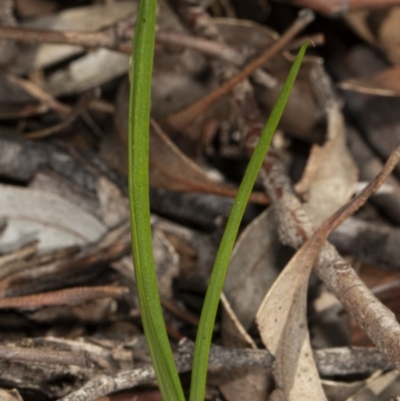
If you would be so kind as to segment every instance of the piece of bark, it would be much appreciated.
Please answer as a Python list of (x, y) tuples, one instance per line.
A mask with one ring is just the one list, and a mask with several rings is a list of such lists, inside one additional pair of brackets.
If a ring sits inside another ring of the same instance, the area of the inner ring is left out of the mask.
[(98, 276), (106, 267), (111, 262), (118, 259), (127, 254), (129, 254), (131, 246), (129, 224), (126, 223), (110, 231), (99, 241), (69, 258), (64, 259), (39, 266), (31, 270), (24, 270), (10, 275), (0, 281), (0, 294), (2, 297), (19, 296), (62, 288), (78, 284), (87, 283), (88, 278)]

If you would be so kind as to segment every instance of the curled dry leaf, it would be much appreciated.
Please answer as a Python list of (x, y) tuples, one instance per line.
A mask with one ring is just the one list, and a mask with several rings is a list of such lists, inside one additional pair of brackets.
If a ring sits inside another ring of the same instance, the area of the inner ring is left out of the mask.
[[(150, 185), (154, 187), (162, 188), (174, 191), (207, 193), (233, 197), (236, 195), (236, 188), (225, 183), (218, 182), (208, 177), (206, 173), (177, 147), (153, 119), (151, 123), (150, 142)], [(123, 142), (127, 142), (127, 134), (128, 130), (127, 121), (127, 108), (129, 92), (129, 88), (125, 85), (120, 91), (117, 101), (117, 112), (115, 122), (118, 136)], [(262, 193), (254, 192), (251, 196), (250, 201), (261, 203), (267, 203), (267, 197)], [(126, 153), (124, 147), (121, 146), (117, 152), (123, 152), (122, 159)], [(114, 138), (114, 142), (120, 139)]]
[[(152, 130), (150, 138), (150, 176), (151, 184), (155, 186), (171, 190), (212, 193), (232, 197), (236, 195), (236, 188), (224, 183), (219, 183), (209, 178), (203, 170), (180, 151), (167, 136), (156, 122), (152, 120)], [(251, 198), (255, 202), (266, 203), (266, 197), (261, 193), (252, 193)]]
[[(276, 358), (275, 377), (278, 388), (273, 395), (278, 399), (326, 399), (319, 381), (318, 374), (312, 356), (306, 317), (308, 279), (316, 256), (312, 243), (304, 247), (293, 257), (272, 287), (263, 301), (257, 314), (257, 321), (263, 341), (268, 349)], [(356, 180), (357, 171), (345, 145), (343, 117), (337, 107), (333, 106), (328, 109), (328, 139), (325, 145), (321, 148), (314, 147), (300, 186), (308, 187), (309, 202), (305, 206), (311, 215), (314, 224), (319, 225), (351, 196)]]
[(271, 354), (276, 358), (274, 375), (278, 387), (273, 394), (274, 400), (326, 400), (313, 359), (307, 326), (306, 309), (307, 284), (315, 256), (312, 247), (308, 241), (296, 254), (285, 268), (266, 296), (258, 311), (256, 319), (263, 342)]
[[(299, 369), (300, 362), (304, 361), (310, 349), (307, 326), (305, 318), (306, 298), (306, 290), (305, 275), (307, 279), (313, 265), (329, 234), (348, 217), (360, 208), (372, 193), (377, 190), (391, 172), (400, 159), (400, 143), (395, 149), (383, 170), (363, 191), (331, 216), (300, 249), (289, 263), (271, 289), (260, 308), (257, 318), (262, 338), (265, 344), (277, 358), (276, 378), (278, 385), (282, 386), (277, 389), (277, 397), (290, 397), (300, 391), (299, 397), (305, 393), (299, 388), (301, 381), (311, 374), (317, 379), (315, 366), (311, 359), (308, 368)], [(293, 343), (293, 339), (289, 337), (292, 343), (285, 343), (286, 334), (294, 330), (298, 332), (295, 341), (300, 346), (292, 347), (291, 364), (287, 363), (289, 358), (278, 359), (285, 352), (285, 347)], [(386, 327), (389, 328), (394, 315), (386, 312), (385, 317)], [(294, 309), (298, 312), (302, 311), (303, 313), (292, 314)], [(319, 390), (315, 387), (311, 391), (316, 392)], [(382, 348), (388, 355), (388, 349)], [(397, 324), (393, 331), (398, 330)], [(396, 354), (390, 359), (395, 360)], [(280, 296), (283, 302), (278, 301)], [(301, 303), (300, 310), (297, 304)]]

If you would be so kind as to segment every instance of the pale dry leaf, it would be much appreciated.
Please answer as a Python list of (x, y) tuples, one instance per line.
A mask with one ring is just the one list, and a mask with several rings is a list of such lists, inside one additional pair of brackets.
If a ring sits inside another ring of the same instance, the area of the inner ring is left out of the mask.
[(396, 380), (398, 380), (400, 374), (398, 370), (394, 370), (381, 375), (375, 375), (366, 381), (364, 386), (357, 391), (356, 393), (349, 397), (346, 401), (378, 401), (381, 399), (379, 395)]
[(347, 382), (328, 380), (321, 380), (324, 391), (329, 401), (345, 401), (349, 397), (355, 393), (364, 386), (366, 380), (358, 381)]
[(371, 30), (367, 23), (369, 12), (368, 10), (357, 10), (346, 14), (345, 18), (347, 22), (356, 33), (369, 43), (376, 46), (380, 46), (379, 45), (378, 41), (374, 34)]
[(326, 143), (321, 147), (314, 145), (311, 152), (305, 171), (301, 180), (296, 187), (301, 192), (306, 192), (307, 202), (304, 206), (307, 213), (311, 218), (313, 224), (317, 227), (341, 206), (349, 200), (354, 191), (357, 180), (358, 170), (346, 144), (344, 121), (343, 116), (338, 107), (335, 106), (328, 109), (328, 130)]
[[(322, 387), (318, 384), (319, 380), (317, 371), (312, 358), (306, 319), (306, 295), (309, 275), (314, 261), (308, 258), (313, 253), (312, 246), (300, 251), (289, 263), (266, 296), (257, 314), (257, 321), (264, 344), (277, 359), (275, 373), (278, 388), (274, 395), (277, 399), (284, 398), (294, 399), (301, 397), (316, 399), (324, 397)], [(307, 167), (299, 186), (304, 190), (306, 189), (309, 200), (305, 207), (308, 211), (315, 225), (319, 225), (336, 210), (348, 200), (352, 193), (357, 176), (357, 171), (345, 145), (343, 116), (337, 106), (328, 108), (328, 140), (323, 147), (314, 147)], [(314, 384), (309, 387), (310, 379)]]
[(384, 52), (388, 59), (394, 64), (400, 64), (400, 31), (398, 27), (400, 15), (400, 6), (395, 6), (380, 11), (372, 10), (360, 10), (349, 13), (346, 14), (346, 19), (350, 26), (363, 38), (373, 45), (377, 46), (380, 50)]
[(101, 85), (125, 74), (128, 73), (130, 56), (118, 52), (105, 49), (98, 49), (89, 53), (70, 63), (67, 68), (58, 70), (49, 76), (44, 89), (53, 96), (61, 96), (70, 95), (83, 92)]
[[(307, 282), (313, 265), (329, 234), (342, 222), (361, 207), (365, 203), (369, 196), (379, 188), (398, 162), (400, 157), (400, 145), (399, 143), (392, 153), (383, 170), (363, 191), (329, 217), (307, 242), (302, 246), (283, 271), (268, 293), (257, 315), (257, 320), (262, 340), (271, 353), (276, 357), (275, 369), (277, 388), (275, 400), (307, 399), (303, 397), (319, 400), (325, 398), (313, 360), (309, 358), (307, 363), (306, 358), (311, 350), (309, 342), (307, 323), (305, 319), (306, 307)], [(303, 390), (311, 380), (316, 385), (306, 394)], [(284, 356), (286, 347), (292, 345), (292, 354)], [(392, 319), (392, 315), (388, 314), (386, 320)], [(306, 369), (301, 365), (306, 363)]]
[(4, 389), (0, 389), (0, 401), (23, 401), (23, 399), (17, 389), (6, 390)]
[(326, 400), (312, 355), (306, 319), (306, 296), (308, 280), (315, 257), (315, 251), (313, 247), (313, 242), (308, 241), (295, 255), (272, 286), (257, 312), (256, 319), (262, 340), (267, 349), (276, 358), (274, 374), (278, 388), (273, 394), (275, 400)]
[[(250, 223), (240, 236), (234, 248), (223, 290), (229, 294), (229, 298), (223, 294), (221, 298), (223, 307), (222, 316), (222, 342), (225, 347), (246, 348), (258, 348), (247, 332), (254, 322), (256, 312), (265, 294), (279, 274), (278, 261), (281, 248), (276, 230), (276, 224), (272, 210), (268, 209)], [(271, 381), (271, 369), (240, 369), (240, 372), (231, 373), (228, 381), (220, 385), (220, 390), (228, 400), (235, 401), (241, 393), (243, 398), (264, 401), (268, 392)]]
[(129, 219), (129, 204), (128, 199), (122, 192), (120, 188), (104, 176), (99, 176), (96, 181), (96, 188), (99, 201), (99, 207), (102, 220), (109, 228), (114, 227)]
[[(215, 380), (218, 385), (221, 392), (228, 401), (234, 401), (238, 399), (250, 399), (253, 401), (264, 401), (268, 396), (272, 382), (271, 377), (271, 369), (265, 368), (242, 367), (240, 368), (225, 370), (217, 372)], [(246, 331), (236, 316), (224, 294), (221, 295), (221, 304), (223, 305), (222, 318), (222, 341), (224, 346), (230, 348), (250, 348), (257, 349), (255, 342)]]
[(30, 243), (33, 239), (38, 239), (38, 251), (45, 251), (77, 245), (82, 246), (96, 241), (106, 233), (106, 227), (102, 222), (92, 215), (66, 200), (60, 196), (43, 191), (6, 185), (0, 185), (0, 216), (6, 218), (8, 223), (0, 239), (0, 247), (19, 242), (21, 238), (29, 238)]
[(386, 15), (381, 19), (378, 34), (379, 42), (384, 52), (390, 61), (394, 64), (400, 64), (400, 32), (399, 27), (400, 11), (400, 7), (398, 6), (389, 9)]
[[(125, 17), (136, 10), (138, 2), (127, 0), (125, 1), (91, 5), (91, 6), (71, 8), (45, 17), (39, 18), (25, 22), (21, 26), (26, 28), (43, 29), (90, 31), (94, 31), (112, 24), (118, 20)], [(31, 70), (44, 68), (61, 61), (72, 56), (82, 53), (83, 49), (78, 46), (50, 44), (24, 46), (24, 51), (20, 52), (11, 69), (12, 72), (18, 75), (26, 73)]]
[(272, 210), (268, 209), (250, 223), (240, 236), (235, 245), (230, 262), (224, 286), (224, 293), (233, 311), (246, 331), (248, 330), (254, 322), (255, 315), (265, 295), (278, 276), (280, 269), (285, 262), (279, 261), (279, 254), (282, 247), (279, 242), (274, 214)]
[(271, 370), (269, 369), (257, 367), (239, 367), (241, 368), (228, 369), (222, 370), (216, 379), (216, 384), (218, 384), (220, 390), (227, 401), (247, 400), (256, 401), (263, 401), (267, 400), (272, 387)]
[(274, 375), (277, 388), (271, 395), (271, 400), (322, 400), (326, 399), (325, 395), (320, 382), (318, 372), (313, 357), (307, 326), (307, 320), (304, 309), (306, 304), (307, 294), (307, 285), (302, 285), (296, 294), (288, 318), (288, 323), (285, 328), (275, 356), (275, 364)]
[(255, 342), (247, 332), (239, 320), (226, 297), (224, 293), (221, 294), (222, 316), (222, 327), (221, 331), (222, 339), (222, 343), (225, 347), (244, 348), (250, 348), (257, 349)]

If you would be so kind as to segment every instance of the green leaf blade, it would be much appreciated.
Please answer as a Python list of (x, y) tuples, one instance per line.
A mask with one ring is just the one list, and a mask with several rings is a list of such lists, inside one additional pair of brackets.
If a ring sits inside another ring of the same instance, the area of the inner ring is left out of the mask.
[(190, 401), (204, 401), (206, 383), (208, 359), (210, 350), (212, 334), (219, 302), (229, 262), (242, 218), (250, 195), (261, 166), (285, 107), (302, 62), (308, 43), (307, 41), (302, 46), (291, 69), (255, 149), (247, 168), (230, 213), (228, 220), (215, 261), (207, 291), (201, 315), (200, 322), (196, 338), (194, 355), (190, 394)]
[(175, 364), (164, 322), (158, 289), (153, 255), (150, 219), (149, 190), (149, 130), (151, 95), (151, 84), (154, 50), (156, 14), (157, 0), (141, 0), (140, 3), (132, 50), (133, 58), (131, 73), (131, 85), (129, 115), (129, 137), (128, 142), (129, 164), (129, 190), (133, 254), (139, 303), (144, 330), (161, 392), (165, 401), (185, 401), (183, 391)]

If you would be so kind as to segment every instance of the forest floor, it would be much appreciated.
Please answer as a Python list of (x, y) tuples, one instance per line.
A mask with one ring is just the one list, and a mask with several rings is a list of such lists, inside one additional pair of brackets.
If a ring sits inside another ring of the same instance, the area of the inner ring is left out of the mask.
[[(154, 255), (166, 324), (184, 388), (188, 389), (193, 343), (210, 272), (237, 189), (249, 160), (247, 149), (260, 134), (301, 44), (308, 38), (311, 44), (248, 206), (229, 267), (213, 339), (206, 399), (223, 401), (400, 400), (400, 271), (400, 0), (246, 0), (159, 0), (152, 91), (152, 117), (150, 147), (150, 193)], [(141, 325), (132, 263), (127, 182), (127, 143), (131, 39), (134, 32), (138, 0), (0, 0), (0, 400), (71, 400), (150, 401), (161, 400)], [(373, 181), (380, 172), (387, 174), (394, 169), (385, 182)], [(358, 195), (363, 191), (376, 192), (365, 199)]]

